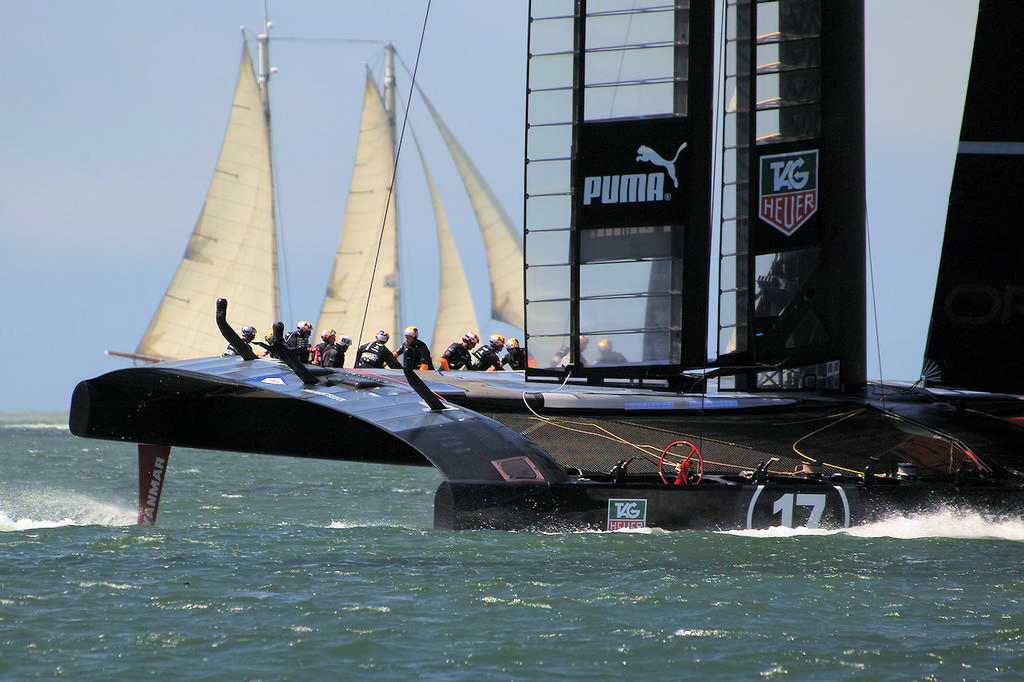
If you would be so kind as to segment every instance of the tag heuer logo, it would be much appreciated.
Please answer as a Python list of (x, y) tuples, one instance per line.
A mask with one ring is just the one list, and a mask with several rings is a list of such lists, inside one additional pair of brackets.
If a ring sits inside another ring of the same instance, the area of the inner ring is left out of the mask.
[(646, 524), (646, 513), (647, 499), (609, 499), (608, 506), (607, 530), (615, 530), (623, 528), (644, 528)]
[(759, 217), (786, 235), (791, 235), (815, 213), (817, 208), (818, 150), (803, 151), (764, 156), (760, 160), (760, 182)]

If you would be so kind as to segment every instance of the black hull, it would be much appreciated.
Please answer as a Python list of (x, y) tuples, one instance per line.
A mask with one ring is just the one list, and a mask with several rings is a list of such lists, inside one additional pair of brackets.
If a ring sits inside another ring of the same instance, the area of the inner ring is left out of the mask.
[(986, 487), (939, 488), (915, 482), (868, 486), (858, 482), (797, 481), (789, 480), (762, 483), (707, 484), (675, 487), (657, 483), (626, 485), (595, 482), (576, 482), (546, 486), (538, 485), (465, 484), (442, 483), (435, 497), (434, 528), (452, 530), (489, 529), (512, 531), (603, 531), (627, 528), (658, 528), (671, 531), (682, 530), (720, 531), (788, 527), (839, 529), (883, 520), (890, 517), (923, 514), (952, 509), (1001, 517), (1019, 517), (1024, 511), (1024, 490), (1011, 491)]

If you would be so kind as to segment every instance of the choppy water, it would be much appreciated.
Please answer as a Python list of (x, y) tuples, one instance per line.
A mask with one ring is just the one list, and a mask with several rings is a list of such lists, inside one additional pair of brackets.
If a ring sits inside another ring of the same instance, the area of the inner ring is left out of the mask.
[(375, 680), (756, 680), (1017, 680), (1024, 675), (1024, 525), (949, 514), (891, 521), (848, 531), (755, 531), (728, 533), (629, 531), (561, 534), (433, 531), (431, 498), (440, 478), (435, 471), (179, 450), (173, 452), (157, 527), (134, 526), (136, 463), (134, 446), (73, 438), (62, 414), (0, 414), (0, 679)]

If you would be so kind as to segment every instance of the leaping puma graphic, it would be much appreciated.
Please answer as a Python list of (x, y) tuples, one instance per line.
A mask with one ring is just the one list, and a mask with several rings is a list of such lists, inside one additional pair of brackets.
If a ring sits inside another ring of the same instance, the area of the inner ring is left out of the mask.
[(668, 174), (672, 180), (675, 188), (678, 188), (678, 182), (675, 165), (682, 150), (688, 145), (685, 141), (679, 148), (674, 156), (671, 160), (667, 160), (651, 148), (643, 144), (638, 148), (636, 162), (649, 162), (665, 168)]

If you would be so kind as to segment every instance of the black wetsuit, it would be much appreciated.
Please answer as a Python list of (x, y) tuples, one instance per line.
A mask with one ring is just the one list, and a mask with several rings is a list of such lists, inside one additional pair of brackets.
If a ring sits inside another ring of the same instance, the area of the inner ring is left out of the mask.
[(309, 364), (310, 360), (309, 337), (302, 334), (300, 331), (297, 330), (290, 333), (284, 341), (285, 347), (293, 352), (293, 353), (301, 362)]
[(470, 352), (463, 342), (457, 342), (450, 345), (443, 354), (450, 370), (471, 369), (473, 361)]
[(406, 337), (406, 342), (395, 352), (395, 356), (404, 356), (403, 362), (406, 368), (419, 369), (421, 365), (426, 365), (428, 369), (434, 369), (428, 346), (418, 338)]
[(345, 359), (345, 352), (349, 346), (343, 346), (337, 343), (327, 345), (325, 349), (321, 352), (319, 365), (323, 367), (342, 367)]
[[(222, 353), (222, 357), (227, 357), (234, 356), (238, 355), (237, 351), (229, 344), (225, 351)], [(242, 339), (243, 343), (249, 344), (251, 347), (252, 341), (246, 341)]]
[(525, 351), (521, 348), (506, 348), (507, 354), (505, 357), (501, 358), (501, 365), (507, 365), (514, 370), (522, 370), (527, 368), (527, 359)]
[(625, 356), (618, 352), (613, 350), (605, 353), (601, 353), (595, 363), (596, 365), (607, 364), (626, 364), (628, 361)]
[(310, 349), (309, 353), (310, 359), (309, 364), (320, 365), (324, 354), (328, 348), (332, 345), (325, 341), (323, 341)]
[(381, 368), (386, 365), (391, 368), (396, 369), (401, 369), (402, 367), (396, 359), (393, 353), (389, 350), (384, 342), (376, 340), (359, 346), (356, 358), (355, 367)]
[(485, 371), (491, 368), (498, 370), (504, 370), (500, 359), (493, 347), (488, 344), (486, 344), (473, 351), (473, 356), (477, 358), (477, 362), (473, 369), (480, 371)]

